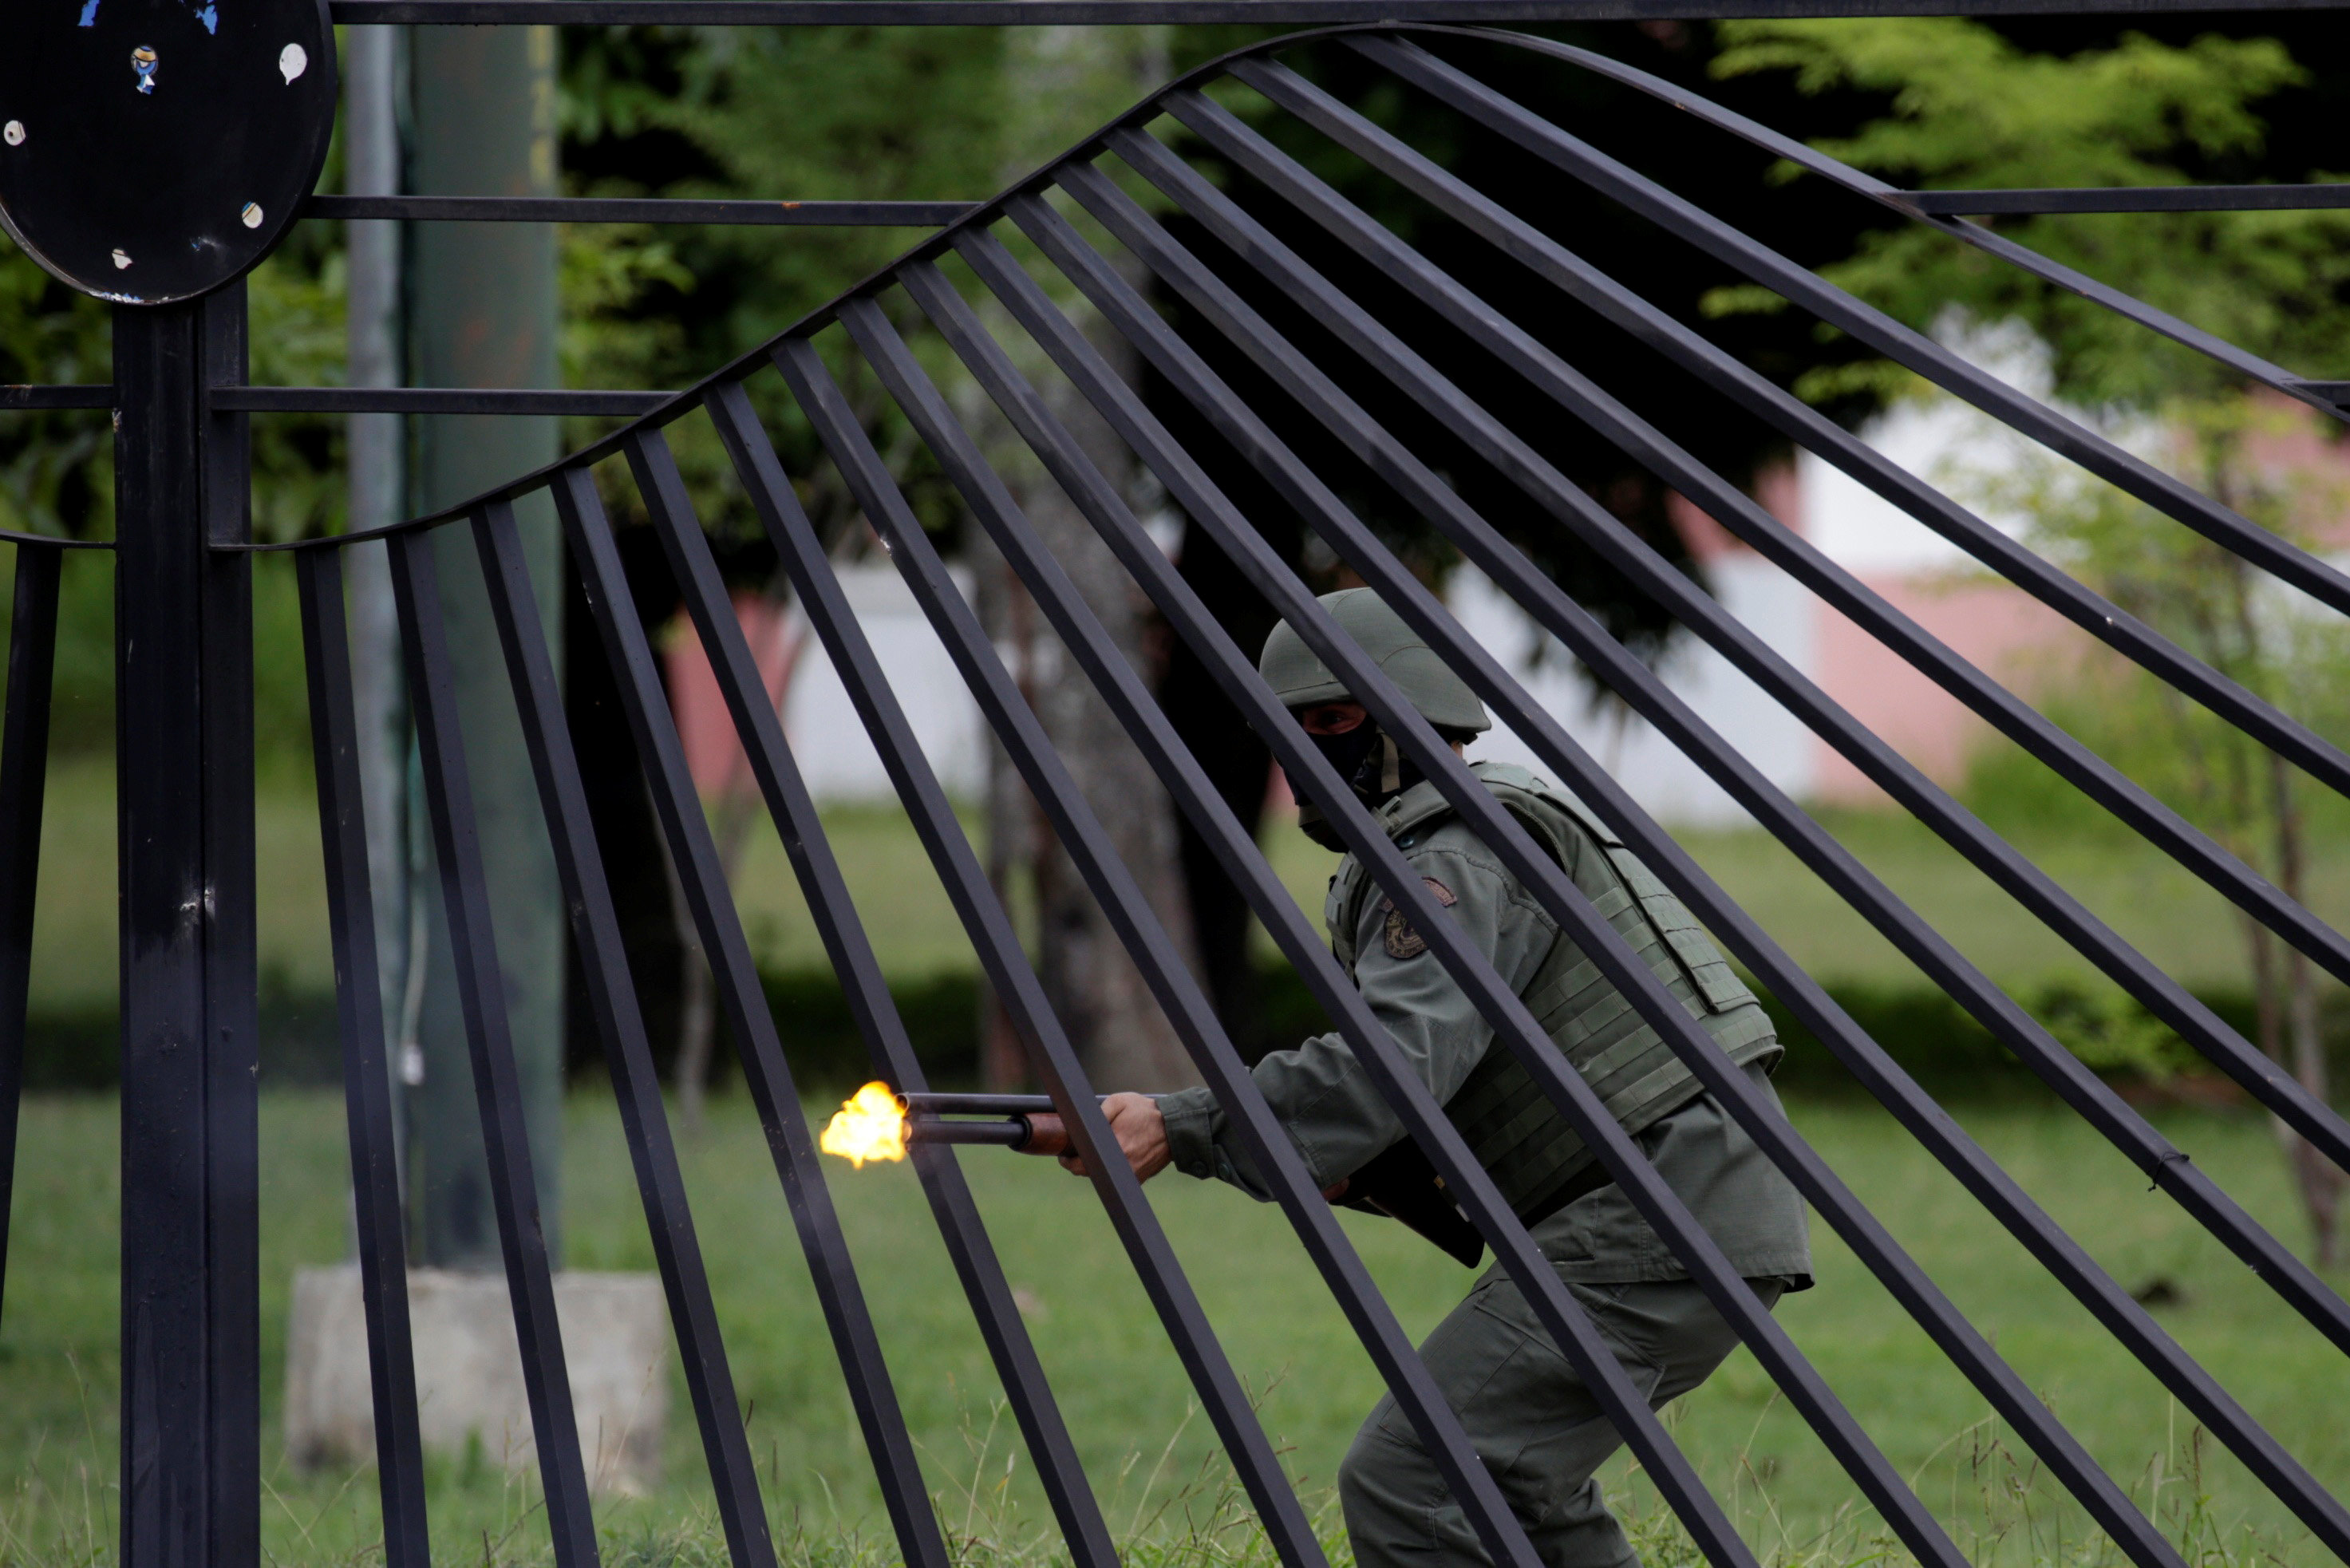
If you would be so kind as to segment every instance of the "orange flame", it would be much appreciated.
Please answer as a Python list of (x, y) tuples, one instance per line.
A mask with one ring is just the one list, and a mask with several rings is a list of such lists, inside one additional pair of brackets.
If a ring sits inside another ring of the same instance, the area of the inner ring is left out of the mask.
[(906, 1158), (905, 1117), (899, 1108), (895, 1092), (886, 1084), (875, 1081), (861, 1087), (831, 1118), (818, 1141), (822, 1152), (846, 1158), (858, 1169), (868, 1161), (899, 1161)]

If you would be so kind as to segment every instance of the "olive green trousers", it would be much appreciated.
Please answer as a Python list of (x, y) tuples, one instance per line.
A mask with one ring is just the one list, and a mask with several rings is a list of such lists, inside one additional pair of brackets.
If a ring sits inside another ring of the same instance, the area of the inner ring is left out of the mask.
[[(1639, 1560), (1605, 1502), (1596, 1474), (1622, 1439), (1513, 1282), (1495, 1274), (1482, 1280), (1420, 1346), (1425, 1362), (1547, 1568), (1637, 1568)], [(1358, 1568), (1480, 1568), (1491, 1561), (1462, 1510), (1389, 1395), (1364, 1423), (1340, 1469), (1338, 1489)], [(1652, 1407), (1659, 1407), (1701, 1384), (1739, 1342), (1697, 1285), (1687, 1281), (1568, 1285)], [(1752, 1281), (1766, 1305), (1775, 1305), (1781, 1282)]]

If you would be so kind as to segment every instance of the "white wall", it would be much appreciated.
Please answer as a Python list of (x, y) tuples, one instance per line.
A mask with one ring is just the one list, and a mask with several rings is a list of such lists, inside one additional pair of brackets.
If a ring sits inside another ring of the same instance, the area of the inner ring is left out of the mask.
[[(986, 768), (981, 715), (941, 645), (894, 567), (882, 564), (845, 566), (837, 573), (852, 608), (931, 765), (951, 794), (970, 800), (983, 793)], [(889, 802), (897, 795), (821, 642), (809, 637), (785, 707), (785, 731), (812, 794), (823, 803)], [(957, 586), (968, 592), (968, 578), (957, 571)]]
[[(1528, 691), (1652, 815), (1667, 822), (1704, 825), (1742, 823), (1745, 815), (1701, 771), (1647, 722), (1621, 711), (1595, 711), (1589, 684), (1558, 644), (1538, 666), (1534, 656), (1539, 634), (1532, 620), (1481, 572), (1464, 564), (1448, 584), (1448, 602), (1463, 627), (1515, 674)], [(1669, 647), (1659, 671), (1672, 691), (1773, 782), (1798, 795), (1812, 786), (1815, 754), (1807, 732), (1718, 654), (1684, 633)], [(1741, 554), (1719, 557), (1705, 567), (1710, 587), (1726, 608), (1801, 670), (1814, 662), (1814, 626), (1806, 596), (1761, 558)], [(1546, 776), (1557, 776), (1514, 734), (1499, 724), (1471, 751), (1471, 757), (1519, 763)]]

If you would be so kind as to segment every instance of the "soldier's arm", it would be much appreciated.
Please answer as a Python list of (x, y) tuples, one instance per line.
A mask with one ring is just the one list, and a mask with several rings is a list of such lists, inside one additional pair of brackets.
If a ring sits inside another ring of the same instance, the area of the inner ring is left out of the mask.
[[(1492, 1029), (1419, 933), (1380, 895), (1367, 898), (1357, 938), (1358, 985), (1372, 1012), (1397, 1044), (1410, 1070), (1441, 1104), (1456, 1092), (1492, 1040)], [(1318, 1185), (1328, 1189), (1405, 1136), (1401, 1125), (1343, 1036), (1334, 1033), (1270, 1054), (1254, 1068), (1253, 1078), (1303, 1155)], [(1531, 980), (1555, 938), (1555, 928), (1474, 838), (1458, 827), (1437, 833), (1409, 860), (1433, 897), (1514, 991)], [(1173, 1166), (1194, 1177), (1221, 1179), (1263, 1199), (1270, 1194), (1234, 1139), (1224, 1114), (1206, 1089), (1162, 1096), (1158, 1103)]]

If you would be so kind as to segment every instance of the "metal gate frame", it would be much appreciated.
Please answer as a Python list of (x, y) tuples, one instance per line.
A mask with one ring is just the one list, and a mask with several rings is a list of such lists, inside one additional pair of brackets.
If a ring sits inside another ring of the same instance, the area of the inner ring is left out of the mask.
[[(1325, 28), (1252, 46), (1191, 73), (985, 202), (762, 202), (314, 197), (307, 215), (420, 220), (945, 224), (889, 268), (682, 393), (247, 388), (241, 285), (186, 305), (116, 308), (113, 386), (0, 389), (0, 409), (112, 408), (117, 417), (118, 535), (111, 545), (9, 535), (18, 548), (0, 777), (0, 1272), (19, 1096), (61, 552), (117, 555), (123, 993), (123, 1562), (258, 1560), (257, 1127), (250, 555), (296, 553), (343, 1050), (387, 1552), (392, 1568), (429, 1560), (375, 935), (361, 822), (342, 553), (362, 542), (389, 549), (429, 811), (555, 1552), (558, 1564), (598, 1560), (499, 981), (432, 532), (474, 537), (733, 1563), (776, 1560), (512, 504), (551, 493), (793, 1215), (901, 1553), (920, 1568), (951, 1568), (775, 1022), (767, 1010), (593, 472), (612, 459), (646, 508), (874, 1064), (902, 1092), (925, 1085), (663, 431), (710, 420), (1028, 1052), (1284, 1568), (1326, 1568), (1298, 1501), (866, 639), (744, 383), (773, 371), (813, 428), (1489, 1552), (1538, 1568), (1531, 1545), (847, 402), (814, 339), (837, 326), (893, 400), (1714, 1563), (1752, 1565), (1749, 1549), (1041, 541), (974, 433), (908, 344), (933, 332), (1333, 825), (1679, 1257), (1888, 1526), (1922, 1563), (1965, 1560), (1918, 1497), (1401, 857), (1152, 542), (1118, 487), (1088, 460), (1036, 378), (1050, 373), (1099, 414), (1594, 961), (2134, 1563), (2181, 1568), (2155, 1525), (1835, 1176), (1315, 602), (997, 231), (1007, 225), (1406, 619), (1914, 1137), (2331, 1551), (2350, 1557), (2350, 1513), (1890, 1059), (1482, 649), (1063, 208), (1086, 215), (1511, 596), (2339, 1349), (2350, 1352), (2350, 1306), (1693, 712), (1345, 389), (1366, 370), (1655, 598), (2331, 1161), (2350, 1168), (2350, 1126), (1777, 655), (1149, 128), (1170, 118), (2328, 972), (2350, 981), (2350, 942), (1793, 533), (1511, 317), (1555, 288), (1628, 332), (2330, 788), (2350, 794), (2350, 757), (1895, 465), (1513, 212), (1292, 71), (1279, 57), (1343, 47), (2337, 612), (2350, 613), (2350, 577), (1976, 369), (1503, 94), (1460, 62), (1525, 49), (1654, 96), (1743, 140), (2219, 360), (2246, 379), (2344, 418), (2350, 385), (2302, 379), (2010, 242), (1964, 214), (2350, 206), (2350, 186), (2149, 191), (1904, 192), (1591, 52), (1463, 25), (1660, 16), (1652, 6), (1577, 0), (337, 0), (346, 23), (806, 25), (1264, 21)], [(258, 410), (600, 413), (636, 416), (623, 430), (459, 507), (369, 534), (256, 546), (247, 530), (248, 417)], [(1118, 1553), (951, 1148), (917, 1144), (914, 1163), (1041, 1481), (1078, 1568), (1113, 1568)], [(1530, 275), (1525, 296), (1482, 300), (1201, 90), (1229, 78), (1386, 175)], [(1673, 16), (2074, 13), (2063, 2), (1676, 7)], [(1248, 304), (1233, 277), (1252, 275), (1344, 348), (1317, 359)], [(1187, 246), (1100, 166), (1112, 158), (1222, 248)]]

